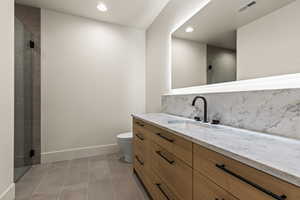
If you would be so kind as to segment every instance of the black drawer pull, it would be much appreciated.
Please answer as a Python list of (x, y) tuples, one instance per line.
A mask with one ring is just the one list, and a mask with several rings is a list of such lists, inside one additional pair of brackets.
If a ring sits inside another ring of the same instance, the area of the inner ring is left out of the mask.
[(160, 152), (162, 151), (156, 151), (157, 154), (170, 164), (174, 164), (176, 162), (174, 160), (170, 160), (165, 156)]
[(287, 196), (286, 195), (282, 195), (280, 196), (276, 194), (275, 194), (259, 185), (250, 181), (243, 177), (227, 169), (225, 165), (223, 163), (222, 165), (216, 164), (216, 167), (235, 177), (248, 184), (255, 188), (272, 197), (277, 200), (286, 200), (287, 198)]
[(142, 127), (146, 126), (145, 125), (140, 123), (141, 122), (136, 122), (136, 124)]
[(143, 141), (145, 138), (144, 139), (142, 135), (141, 137), (141, 135), (137, 133), (136, 136), (137, 138)]
[(161, 184), (157, 183), (156, 185), (160, 191), (165, 197), (167, 200), (171, 200), (170, 199), (166, 193), (161, 187)]
[(136, 159), (140, 164), (141, 165), (143, 166), (144, 164), (145, 163), (141, 161), (138, 156), (135, 156)]
[(169, 138), (165, 136), (160, 133), (156, 133), (156, 135), (164, 139), (165, 140), (169, 141), (167, 142), (173, 143), (174, 141), (174, 140)]

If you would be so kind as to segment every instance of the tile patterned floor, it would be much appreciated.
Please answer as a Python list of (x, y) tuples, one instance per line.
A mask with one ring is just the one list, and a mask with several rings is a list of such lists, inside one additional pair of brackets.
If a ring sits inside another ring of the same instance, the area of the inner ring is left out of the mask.
[(20, 180), (20, 181), (16, 183), (16, 200), (149, 200), (143, 188), (140, 184), (135, 175), (133, 175), (131, 165), (121, 162), (117, 153), (112, 155), (100, 156), (80, 159), (33, 166)]

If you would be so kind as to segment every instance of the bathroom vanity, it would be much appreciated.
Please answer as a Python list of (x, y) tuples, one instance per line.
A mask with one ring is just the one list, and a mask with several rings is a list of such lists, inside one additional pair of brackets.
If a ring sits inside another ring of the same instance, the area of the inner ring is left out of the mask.
[(154, 200), (273, 200), (300, 200), (300, 141), (281, 137), (218, 125), (212, 125), (161, 113), (133, 115), (134, 153), (134, 170), (149, 193)]

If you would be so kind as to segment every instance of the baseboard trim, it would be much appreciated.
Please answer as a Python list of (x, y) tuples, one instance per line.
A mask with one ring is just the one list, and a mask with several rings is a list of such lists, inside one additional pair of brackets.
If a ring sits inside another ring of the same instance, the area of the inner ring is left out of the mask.
[(119, 152), (119, 148), (117, 144), (111, 144), (107, 145), (102, 145), (94, 146), (79, 148), (68, 149), (64, 150), (48, 152), (41, 153), (41, 162), (43, 163), (47, 163), (59, 161), (76, 159), (100, 155), (110, 154)]
[(15, 184), (13, 183), (1, 194), (0, 195), (0, 200), (14, 200), (15, 198)]

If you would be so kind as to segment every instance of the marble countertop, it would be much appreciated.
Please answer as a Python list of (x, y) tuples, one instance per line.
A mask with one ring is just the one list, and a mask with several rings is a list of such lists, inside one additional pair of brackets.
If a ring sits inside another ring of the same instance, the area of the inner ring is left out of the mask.
[(162, 113), (151, 113), (147, 114), (134, 114), (131, 116), (168, 130), (193, 142), (243, 163), (300, 187), (300, 140), (292, 139), (251, 131), (220, 125), (214, 125), (206, 124), (185, 118)]

